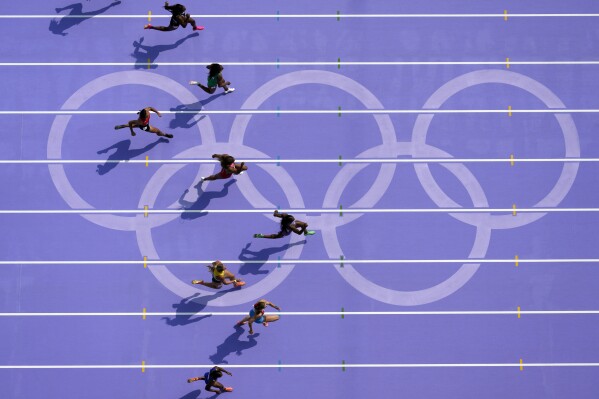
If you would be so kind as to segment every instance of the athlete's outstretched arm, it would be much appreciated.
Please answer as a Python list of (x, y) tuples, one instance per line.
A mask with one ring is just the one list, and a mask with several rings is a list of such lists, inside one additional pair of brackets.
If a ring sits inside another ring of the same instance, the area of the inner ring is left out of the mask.
[(162, 117), (161, 113), (159, 111), (152, 107), (147, 107), (148, 110), (153, 112), (157, 114), (160, 117)]

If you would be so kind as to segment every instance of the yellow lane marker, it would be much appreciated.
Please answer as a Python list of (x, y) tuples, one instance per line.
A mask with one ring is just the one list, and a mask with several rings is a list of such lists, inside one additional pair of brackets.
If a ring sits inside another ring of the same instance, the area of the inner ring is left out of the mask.
[(148, 217), (148, 205), (145, 205), (144, 208), (144, 217)]
[(147, 63), (147, 69), (151, 69), (151, 60), (152, 59), (148, 58)]
[(510, 106), (512, 105), (508, 106), (508, 116), (511, 117), (512, 115), (512, 106)]
[(512, 209), (513, 209), (512, 214), (514, 216), (518, 215), (517, 214), (516, 210), (516, 206), (517, 205), (513, 204)]
[(145, 256), (143, 257), (144, 263), (144, 268), (147, 268), (147, 256)]
[(508, 11), (506, 10), (504, 10), (504, 20), (507, 21), (508, 19)]
[(147, 311), (146, 308), (143, 308), (142, 317), (143, 320), (146, 320), (146, 315)]
[(510, 165), (513, 166), (514, 166), (514, 156), (512, 153), (510, 156)]
[(517, 255), (515, 255), (515, 266), (518, 267), (519, 265), (519, 256)]
[(152, 12), (150, 11), (152, 10), (148, 11), (148, 22), (151, 22), (151, 18)]
[(521, 318), (521, 313), (520, 315), (521, 309), (519, 305), (517, 308), (517, 318)]
[(506, 58), (506, 68), (509, 69), (510, 67), (509, 58)]
[(523, 371), (523, 361), (524, 360), (520, 359), (520, 371)]
[(142, 373), (145, 373), (145, 361), (142, 361)]
[(146, 155), (145, 160), (145, 166), (148, 167), (149, 163), (149, 157), (150, 156)]

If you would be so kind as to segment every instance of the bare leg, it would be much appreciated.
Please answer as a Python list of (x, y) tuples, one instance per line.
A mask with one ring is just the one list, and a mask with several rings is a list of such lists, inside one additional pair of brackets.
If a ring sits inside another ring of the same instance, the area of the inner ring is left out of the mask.
[(227, 270), (226, 269), (224, 278), (229, 280), (230, 282), (234, 284), (235, 287), (239, 287), (245, 285), (245, 282), (244, 282), (240, 280), (236, 279), (235, 275), (230, 272), (230, 271)]
[(166, 134), (157, 128), (152, 126), (150, 126), (150, 132), (155, 134), (159, 136), (163, 136), (168, 138), (172, 138), (175, 137), (171, 134)]
[(216, 90), (216, 87), (207, 87), (203, 85), (200, 83), (198, 83), (197, 86), (198, 86), (204, 91), (209, 94), (213, 94)]
[(129, 124), (134, 124), (134, 126), (137, 122), (137, 120), (131, 120), (133, 121), (129, 121), (128, 124), (118, 125), (115, 126), (114, 129), (117, 130), (130, 127), (129, 126)]
[(162, 26), (154, 26), (150, 24), (146, 24), (144, 27), (144, 29), (149, 29), (161, 31), (172, 31), (177, 29), (179, 27), (176, 25), (169, 25), (168, 27)]
[(277, 239), (281, 238), (285, 235), (282, 234), (282, 232), (280, 232), (276, 234), (263, 235), (261, 234), (255, 234), (254, 237), (257, 238)]
[(219, 173), (206, 177), (203, 178), (203, 180), (211, 181), (216, 180), (222, 179), (226, 179), (226, 177), (222, 177), (220, 174), (220, 171)]
[(208, 283), (203, 281), (204, 280), (194, 280), (193, 279), (192, 284), (198, 285), (202, 285), (211, 288), (216, 289), (220, 289), (222, 286), (222, 284), (211, 282)]
[(266, 315), (265, 317), (265, 321), (263, 324), (264, 326), (268, 326), (268, 323), (278, 321), (280, 317), (277, 315)]
[(249, 316), (250, 315), (246, 316), (236, 324), (236, 326), (240, 326), (245, 324), (249, 321), (251, 317)]
[(308, 224), (304, 222), (296, 220), (295, 222), (295, 226), (300, 228), (300, 232), (298, 233), (299, 235), (304, 234), (308, 226)]

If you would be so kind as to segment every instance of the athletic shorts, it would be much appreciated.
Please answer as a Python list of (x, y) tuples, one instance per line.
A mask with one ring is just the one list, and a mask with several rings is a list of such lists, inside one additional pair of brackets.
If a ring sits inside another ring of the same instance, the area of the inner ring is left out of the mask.
[(223, 168), (222, 168), (219, 174), (220, 177), (223, 178), (230, 178), (232, 175), (232, 173), (227, 170)]
[[(265, 322), (265, 316), (263, 315), (261, 316), (255, 320), (256, 323), (260, 323), (260, 324)], [(254, 317), (255, 313), (255, 311), (253, 308), (249, 313), (250, 317)]]
[(284, 228), (280, 230), (279, 234), (281, 234), (283, 236), (289, 236), (292, 232), (293, 231), (289, 228)]
[(179, 16), (182, 16), (184, 20), (187, 20), (190, 16), (191, 15), (187, 14), (183, 13), (185, 14), (173, 15), (171, 18), (169, 25), (173, 27), (177, 27), (180, 26), (180, 23), (178, 19)]
[(212, 282), (218, 284), (222, 285), (223, 283), (223, 282), (217, 279), (213, 276), (212, 278)]
[(150, 125), (148, 124), (149, 125), (140, 126), (138, 127), (142, 130), (148, 132), (150, 131)]

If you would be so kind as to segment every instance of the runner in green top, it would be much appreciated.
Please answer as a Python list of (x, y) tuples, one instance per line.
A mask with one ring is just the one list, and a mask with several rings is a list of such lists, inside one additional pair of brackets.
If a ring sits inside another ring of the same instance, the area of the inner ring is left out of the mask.
[(209, 70), (207, 81), (207, 86), (205, 86), (200, 83), (196, 81), (190, 81), (189, 84), (198, 86), (208, 94), (213, 94), (216, 90), (217, 87), (222, 87), (226, 94), (233, 92), (235, 89), (228, 86), (232, 83), (227, 81), (222, 77), (222, 71), (224, 67), (216, 62), (205, 67)]

